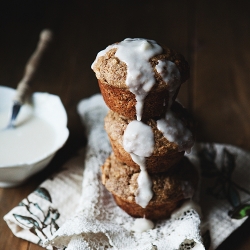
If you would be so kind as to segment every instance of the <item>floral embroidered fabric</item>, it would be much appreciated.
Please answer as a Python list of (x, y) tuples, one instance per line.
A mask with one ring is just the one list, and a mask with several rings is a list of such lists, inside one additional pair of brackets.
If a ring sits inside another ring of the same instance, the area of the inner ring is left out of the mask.
[(111, 148), (106, 133), (103, 128), (103, 120), (107, 110), (101, 96), (98, 94), (90, 98), (81, 101), (78, 106), (78, 111), (85, 129), (88, 140), (85, 152), (81, 152), (79, 157), (73, 159), (64, 167), (62, 172), (47, 180), (34, 192), (27, 197), (16, 207), (11, 210), (4, 218), (15, 235), (38, 244), (44, 243), (48, 249), (55, 247), (68, 250), (93, 249), (157, 249), (172, 250), (177, 249), (181, 250), (192, 249), (214, 249), (239, 226), (243, 223), (250, 210), (248, 204), (250, 185), (248, 179), (250, 166), (250, 154), (233, 146), (214, 144), (196, 144), (191, 154), (187, 155), (192, 162), (199, 168), (202, 176), (200, 190), (196, 194), (194, 199), (200, 203), (202, 210), (202, 225), (196, 207), (187, 208), (176, 214), (170, 219), (156, 222), (154, 229), (141, 233), (137, 233), (130, 230), (133, 225), (135, 219), (129, 216), (116, 205), (112, 197), (102, 184), (100, 178), (100, 167), (111, 152)]

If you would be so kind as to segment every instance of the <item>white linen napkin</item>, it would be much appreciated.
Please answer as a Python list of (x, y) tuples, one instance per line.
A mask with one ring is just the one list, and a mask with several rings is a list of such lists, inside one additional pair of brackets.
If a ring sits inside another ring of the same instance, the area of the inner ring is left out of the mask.
[[(197, 206), (177, 210), (170, 219), (156, 222), (154, 229), (141, 233), (130, 231), (136, 219), (129, 216), (116, 205), (112, 197), (102, 184), (100, 177), (100, 168), (110, 153), (111, 149), (106, 133), (103, 128), (103, 121), (107, 108), (100, 93), (80, 102), (78, 106), (78, 112), (87, 131), (88, 143), (84, 152), (80, 152), (79, 156), (67, 163), (60, 173), (47, 180), (17, 206), (10, 211), (4, 218), (12, 231), (16, 236), (44, 246), (50, 249), (54, 247), (70, 250), (91, 249), (162, 249), (167, 250), (206, 249), (214, 249), (239, 226), (244, 222), (250, 209), (247, 204), (247, 200), (250, 195), (250, 184), (248, 179), (250, 168), (250, 154), (238, 148), (229, 145), (209, 144), (196, 144), (191, 153), (187, 156), (201, 171), (202, 176), (200, 190), (196, 193), (195, 199), (200, 196), (200, 203), (202, 210), (202, 225), (198, 213)], [(232, 219), (228, 214), (232, 209), (231, 216), (239, 219)]]

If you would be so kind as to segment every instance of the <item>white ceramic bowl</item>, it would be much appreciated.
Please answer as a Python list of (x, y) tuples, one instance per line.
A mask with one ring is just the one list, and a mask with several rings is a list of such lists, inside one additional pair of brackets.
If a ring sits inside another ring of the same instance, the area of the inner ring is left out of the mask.
[[(31, 101), (31, 105), (26, 105), (22, 106), (19, 116), (23, 117), (21, 112), (26, 112), (30, 115), (38, 117), (44, 121), (52, 128), (53, 139), (53, 143), (49, 149), (49, 150), (36, 157), (35, 159), (29, 160), (23, 160), (18, 162), (10, 147), (11, 158), (13, 154), (14, 163), (11, 159), (11, 164), (1, 161), (1, 151), (0, 154), (0, 187), (11, 187), (16, 186), (22, 183), (26, 180), (32, 175), (45, 168), (52, 159), (56, 153), (65, 143), (69, 135), (69, 131), (67, 128), (67, 115), (64, 107), (59, 97), (58, 96), (46, 93), (37, 93), (32, 94)], [(10, 115), (11, 113), (15, 91), (15, 90), (11, 88), (3, 86), (0, 86), (0, 114), (8, 111)], [(0, 133), (5, 133), (5, 128), (0, 128)], [(22, 145), (25, 146), (25, 140)], [(4, 142), (0, 142), (0, 144)]]

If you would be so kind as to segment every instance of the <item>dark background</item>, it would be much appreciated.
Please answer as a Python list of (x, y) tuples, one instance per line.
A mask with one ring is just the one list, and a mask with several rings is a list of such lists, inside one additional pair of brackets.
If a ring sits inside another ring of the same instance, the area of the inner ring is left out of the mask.
[[(164, 0), (126, 1), (111, 0), (73, 1), (21, 0), (23, 1), (0, 1), (0, 84), (15, 88), (23, 73), (25, 64), (36, 46), (40, 31), (45, 28), (51, 28), (54, 33), (54, 42), (45, 57), (36, 79), (32, 87), (34, 91), (48, 92), (60, 96), (68, 114), (68, 125), (70, 132), (70, 136), (64, 148), (60, 150), (47, 169), (38, 174), (20, 187), (9, 189), (0, 189), (0, 213), (1, 217), (5, 214), (38, 185), (50, 174), (55, 171), (81, 147), (86, 143), (84, 129), (76, 112), (76, 105), (83, 98), (88, 97), (99, 91), (95, 76), (90, 67), (98, 52), (113, 43), (128, 37), (142, 37), (155, 40), (182, 53), (190, 63), (191, 71), (191, 79), (184, 83), (178, 96), (179, 100), (188, 108), (196, 122), (196, 133), (197, 141), (215, 142), (232, 144), (250, 151), (250, 101), (249, 97), (250, 63), (250, 1), (181, 0), (171, 1)], [(3, 221), (0, 224), (0, 241), (5, 249), (41, 249), (39, 247), (14, 237)], [(250, 239), (248, 235), (249, 219), (241, 229), (236, 231), (219, 249), (250, 249)]]

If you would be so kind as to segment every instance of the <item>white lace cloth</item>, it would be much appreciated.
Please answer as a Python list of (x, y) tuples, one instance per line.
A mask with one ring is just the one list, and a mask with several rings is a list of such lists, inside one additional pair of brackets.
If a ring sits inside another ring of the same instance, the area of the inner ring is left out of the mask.
[[(100, 94), (98, 94), (90, 98), (81, 101), (78, 106), (78, 111), (87, 132), (88, 142), (85, 152), (85, 157), (81, 155), (76, 159), (73, 168), (69, 168), (55, 176), (53, 180), (47, 180), (33, 193), (27, 197), (28, 201), (24, 199), (22, 204), (12, 209), (4, 218), (15, 235), (38, 244), (44, 243), (47, 248), (53, 246), (59, 248), (67, 247), (67, 250), (94, 249), (138, 249), (144, 250), (148, 249), (181, 250), (192, 249), (196, 250), (204, 249), (200, 233), (200, 217), (194, 209), (187, 209), (175, 214), (176, 216), (170, 219), (156, 222), (154, 229), (141, 233), (137, 233), (130, 230), (134, 223), (135, 219), (129, 216), (116, 205), (112, 197), (102, 184), (100, 178), (100, 168), (111, 151), (111, 148), (106, 133), (103, 128), (103, 120), (107, 110)], [(227, 213), (232, 207), (225, 199), (218, 200), (214, 195), (206, 195), (206, 189), (212, 185), (216, 177), (213, 177), (212, 182), (205, 181), (205, 185), (201, 185), (201, 198), (203, 214), (203, 227), (206, 237), (210, 235), (211, 243), (209, 249), (214, 249), (234, 230), (244, 222), (245, 218), (240, 220), (231, 220)], [(203, 144), (197, 144), (192, 153), (188, 157), (198, 167), (198, 153), (204, 147), (210, 149), (209, 145)], [(216, 157), (216, 163), (220, 164), (220, 156), (225, 145), (214, 145), (214, 149), (219, 151)], [(247, 159), (250, 163), (250, 157), (248, 153), (231, 146), (233, 152), (237, 151), (239, 155), (243, 154), (243, 161)], [(250, 185), (241, 182), (245, 189), (250, 189)], [(39, 210), (43, 210), (43, 216), (36, 214)], [(245, 199), (247, 194), (240, 197)], [(235, 162), (239, 165), (243, 162)], [(250, 169), (249, 164), (245, 167)], [(82, 182), (82, 192), (80, 187)], [(81, 173), (83, 168), (83, 177)], [(61, 178), (65, 180), (60, 182)]]

